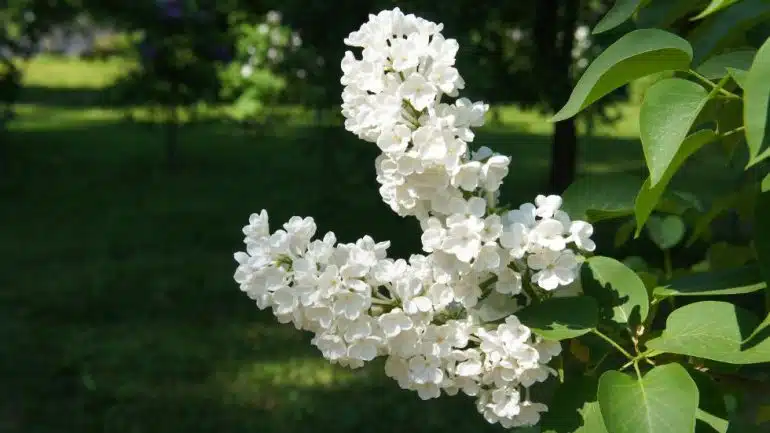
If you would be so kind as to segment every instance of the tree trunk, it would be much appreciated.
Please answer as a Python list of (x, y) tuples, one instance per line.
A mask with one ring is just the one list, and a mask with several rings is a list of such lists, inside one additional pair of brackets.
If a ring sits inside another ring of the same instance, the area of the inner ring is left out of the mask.
[(547, 192), (553, 194), (560, 194), (573, 182), (576, 172), (577, 150), (577, 140), (576, 127), (574, 117), (555, 123), (552, 140), (550, 169)]
[[(542, 87), (542, 93), (550, 108), (556, 110), (568, 99), (572, 88), (571, 66), (572, 62), (572, 51), (580, 0), (540, 0), (537, 4), (537, 11), (535, 27), (535, 36), (540, 58), (537, 69)], [(573, 181), (576, 173), (577, 151), (577, 140), (575, 120), (571, 118), (554, 124), (551, 149), (551, 161), (546, 192), (560, 194)]]

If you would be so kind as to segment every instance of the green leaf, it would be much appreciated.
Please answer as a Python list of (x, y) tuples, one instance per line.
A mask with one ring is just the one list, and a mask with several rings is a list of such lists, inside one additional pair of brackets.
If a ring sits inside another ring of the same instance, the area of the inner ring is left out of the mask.
[(735, 245), (724, 242), (717, 242), (709, 246), (706, 254), (709, 264), (709, 269), (712, 271), (726, 270), (744, 266), (756, 259), (756, 255), (754, 249), (748, 245)]
[(690, 20), (698, 20), (703, 18), (729, 6), (736, 2), (741, 0), (712, 0), (708, 6), (700, 13), (696, 16)]
[(636, 23), (639, 28), (666, 28), (675, 23), (678, 19), (692, 11), (698, 4), (692, 0), (652, 0), (647, 6), (640, 8), (637, 17)]
[(770, 312), (765, 318), (744, 341), (744, 343), (751, 341), (770, 327)]
[(534, 304), (516, 312), (516, 315), (522, 323), (532, 329), (534, 333), (550, 340), (562, 340), (576, 337), (589, 332), (596, 327), (598, 319), (598, 307), (594, 299), (587, 296), (579, 296), (575, 297), (553, 298)]
[(645, 320), (649, 311), (649, 300), (646, 288), (643, 282), (633, 270), (616, 260), (608, 257), (594, 256), (585, 261), (581, 274), (581, 281), (585, 293), (596, 298), (603, 306), (612, 306), (611, 320), (620, 323), (639, 323)]
[(759, 193), (754, 212), (755, 217), (754, 232), (754, 245), (761, 274), (766, 282), (770, 282), (770, 227), (766, 222), (769, 215), (770, 217), (770, 193)]
[(634, 208), (634, 196), (642, 184), (641, 179), (625, 174), (612, 174), (610, 175), (596, 175), (579, 178), (568, 187), (563, 194), (563, 202), (562, 209), (574, 219), (586, 220), (593, 223), (601, 220), (632, 215)]
[(552, 121), (560, 121), (573, 116), (589, 105), (610, 92), (641, 77), (665, 71), (688, 69), (692, 58), (692, 49), (687, 41), (671, 33), (655, 29), (641, 29), (630, 32), (619, 39), (596, 58), (589, 66), (579, 80), (565, 106), (553, 117)]
[(673, 296), (704, 296), (744, 294), (762, 290), (766, 285), (756, 265), (748, 265), (743, 267), (711, 272), (699, 272), (675, 279), (662, 286), (655, 288), (653, 292), (655, 297), (662, 298)]
[(770, 174), (769, 174), (764, 177), (764, 178), (761, 183), (761, 192), (765, 192), (770, 191)]
[(752, 49), (748, 50), (743, 50), (738, 50), (725, 53), (714, 56), (708, 59), (699, 66), (695, 71), (703, 76), (710, 79), (719, 79), (729, 74), (728, 68), (745, 71), (749, 69), (757, 51)]
[(696, 118), (708, 100), (708, 92), (698, 84), (687, 80), (675, 78), (658, 81), (650, 87), (645, 94), (640, 110), (640, 136), (642, 143), (645, 157), (650, 173), (651, 186), (655, 186), (660, 180), (673, 159), (691, 128)]
[(585, 404), (579, 411), (580, 414), (583, 419), (583, 425), (573, 433), (608, 433), (601, 412), (600, 406), (598, 402), (594, 401)]
[(750, 158), (748, 166), (755, 164), (770, 155), (770, 105), (770, 37), (758, 51), (746, 77), (744, 89), (744, 122), (746, 130), (746, 137), (749, 148)]
[(722, 11), (718, 14), (709, 17), (702, 21), (700, 25), (688, 35), (687, 39), (691, 42), (694, 52), (694, 63), (698, 64), (716, 53), (722, 52), (745, 37), (747, 30), (770, 17), (770, 0), (743, 0)]
[(741, 89), (745, 89), (745, 80), (747, 76), (748, 72), (747, 70), (742, 70), (730, 67), (726, 67), (727, 71), (736, 83)]
[(636, 234), (638, 236), (647, 220), (660, 201), (670, 181), (685, 161), (688, 158), (704, 145), (714, 140), (718, 137), (712, 130), (700, 130), (684, 139), (676, 153), (669, 164), (665, 169), (659, 181), (655, 186), (651, 186), (651, 178), (648, 178), (644, 183), (635, 200)]
[(543, 415), (541, 423), (543, 433), (563, 433), (567, 432), (582, 433), (608, 433), (604, 426), (596, 396), (598, 383), (595, 377), (577, 375), (568, 377), (565, 381), (557, 390), (552, 400), (549, 404), (549, 411)]
[(667, 319), (665, 329), (660, 337), (647, 341), (646, 346), (649, 349), (703, 358), (731, 364), (748, 364), (770, 362), (770, 338), (750, 347), (742, 347), (742, 343), (757, 326), (759, 321), (752, 313), (728, 302), (704, 301), (687, 305), (673, 311)]
[(643, 378), (636, 378), (617, 371), (606, 371), (599, 380), (598, 399), (601, 411), (607, 430), (613, 433), (636, 433), (693, 432), (695, 427), (695, 418), (698, 406), (699, 394), (697, 386), (685, 369), (679, 364), (673, 363), (654, 368), (645, 374)]
[(663, 217), (654, 216), (650, 217), (647, 223), (647, 231), (652, 241), (662, 250), (667, 250), (672, 248), (679, 244), (684, 237), (686, 228), (682, 219), (675, 215), (668, 215)]
[(696, 423), (696, 433), (702, 433), (716, 431), (719, 433), (725, 433), (727, 426), (726, 420), (729, 416), (725, 402), (725, 393), (711, 376), (711, 375), (695, 369), (690, 366), (686, 366), (689, 374), (696, 384), (699, 391), (699, 408), (695, 418), (701, 423)]
[(697, 420), (702, 421), (707, 424), (715, 431), (719, 433), (726, 433), (729, 426), (728, 421), (722, 418), (718, 417), (700, 409), (698, 409), (696, 415)]
[(618, 26), (630, 18), (637, 9), (642, 1), (643, 0), (616, 0), (612, 7), (604, 16), (594, 28), (592, 32), (594, 34), (598, 34), (612, 29)]

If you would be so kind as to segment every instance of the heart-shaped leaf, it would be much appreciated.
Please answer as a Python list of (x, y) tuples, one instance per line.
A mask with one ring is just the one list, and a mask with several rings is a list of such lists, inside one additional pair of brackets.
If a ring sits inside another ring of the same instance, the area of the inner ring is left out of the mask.
[(598, 299), (602, 306), (612, 306), (611, 319), (618, 323), (627, 323), (631, 322), (640, 323), (646, 319), (649, 309), (649, 301), (647, 291), (643, 282), (633, 270), (616, 260), (608, 257), (596, 256), (587, 259), (581, 272), (581, 282), (585, 293)]
[(660, 337), (647, 341), (646, 346), (649, 349), (703, 358), (731, 364), (749, 364), (770, 362), (770, 339), (765, 339), (750, 346), (743, 346), (743, 344), (757, 327), (759, 320), (750, 312), (728, 302), (704, 301), (687, 305), (673, 311), (667, 319), (665, 329)]
[(534, 304), (516, 312), (516, 315), (522, 323), (527, 326), (535, 333), (549, 340), (561, 340), (576, 337), (587, 333), (596, 327), (598, 319), (598, 307), (595, 300), (587, 296), (579, 296), (575, 297), (552, 298), (537, 304)]
[(730, 295), (751, 293), (765, 288), (766, 284), (763, 280), (758, 267), (754, 265), (748, 265), (739, 268), (735, 268), (712, 272), (701, 272), (674, 279), (663, 286), (656, 287), (653, 292), (655, 297), (662, 298), (673, 296), (701, 296)]
[(678, 170), (686, 160), (690, 156), (696, 152), (704, 145), (712, 141), (716, 140), (718, 136), (712, 130), (700, 130), (689, 136), (683, 141), (677, 152), (663, 173), (658, 183), (654, 186), (651, 185), (651, 177), (645, 181), (636, 198), (635, 202), (636, 236), (638, 236), (647, 220), (660, 201), (668, 184)]
[(565, 106), (553, 117), (552, 121), (560, 121), (573, 116), (603, 96), (616, 89), (639, 78), (663, 71), (688, 69), (692, 58), (692, 49), (687, 41), (671, 33), (656, 29), (640, 29), (629, 33), (620, 38), (596, 58), (589, 66), (579, 80)]
[(748, 72), (744, 85), (744, 122), (746, 130), (746, 138), (748, 143), (750, 155), (749, 167), (770, 155), (770, 105), (770, 68), (770, 37), (758, 51)]
[(597, 395), (603, 419), (608, 431), (615, 433), (637, 433), (694, 432), (695, 420), (699, 399), (698, 389), (694, 381), (681, 365), (673, 363), (657, 367), (646, 373), (643, 378), (636, 378), (617, 371), (607, 371), (601, 376)]
[(681, 242), (684, 237), (686, 229), (684, 222), (679, 216), (673, 215), (668, 215), (664, 217), (651, 216), (647, 223), (647, 231), (652, 241), (662, 250), (667, 250), (672, 248)]
[(592, 31), (593, 34), (598, 34), (612, 29), (618, 26), (630, 18), (639, 6), (642, 0), (617, 0), (612, 7), (597, 24)]
[(647, 165), (650, 172), (650, 186), (655, 186), (661, 179), (674, 158), (698, 115), (708, 100), (708, 92), (700, 85), (691, 81), (677, 78), (672, 78), (658, 81), (650, 87), (645, 94), (640, 110), (640, 136)]

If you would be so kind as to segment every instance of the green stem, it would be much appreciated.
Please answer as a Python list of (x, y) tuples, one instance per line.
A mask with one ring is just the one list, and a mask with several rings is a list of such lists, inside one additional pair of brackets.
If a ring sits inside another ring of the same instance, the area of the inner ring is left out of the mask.
[(745, 126), (741, 126), (732, 130), (728, 131), (721, 135), (722, 138), (728, 137), (734, 134), (741, 132), (745, 130)]
[(638, 360), (635, 360), (633, 363), (634, 369), (640, 381), (642, 380), (642, 375), (638, 365)]
[(603, 355), (595, 365), (586, 372), (586, 375), (590, 376), (594, 374), (598, 369), (603, 362), (609, 357), (610, 352), (608, 352)]
[(483, 282), (479, 284), (479, 288), (481, 289), (482, 293), (478, 301), (483, 300), (490, 295), (494, 288), (495, 283), (498, 281), (498, 277), (496, 275), (491, 277)]
[(541, 300), (536, 291), (531, 286), (529, 282), (523, 278), (522, 279), (522, 289), (530, 299), (531, 303), (535, 304), (540, 302)]
[(603, 339), (611, 345), (621, 353), (629, 359), (635, 359), (632, 355), (621, 346), (609, 337), (601, 332), (597, 329), (593, 329), (592, 332), (596, 335)]
[(715, 83), (712, 81), (693, 70), (689, 69), (687, 72), (702, 82), (709, 86), (712, 90), (711, 95), (709, 95), (709, 99), (716, 93), (718, 92), (727, 97), (731, 99), (742, 99), (741, 97), (722, 88), (723, 85), (726, 84), (729, 79), (729, 76), (724, 77), (719, 84)]

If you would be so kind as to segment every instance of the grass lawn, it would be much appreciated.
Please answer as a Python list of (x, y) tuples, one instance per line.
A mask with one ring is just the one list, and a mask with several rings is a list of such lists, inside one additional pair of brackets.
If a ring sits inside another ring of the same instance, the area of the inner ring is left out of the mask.
[[(366, 234), (393, 241), (392, 253), (404, 256), (419, 249), (418, 224), (393, 215), (379, 199), (372, 166), (377, 147), (359, 141), (340, 127), (300, 127), (248, 135), (225, 122), (188, 126), (181, 131), (180, 169), (170, 172), (162, 168), (162, 133), (154, 127), (122, 121), (119, 110), (91, 106), (88, 99), (77, 98), (109, 83), (95, 79), (120, 70), (120, 65), (46, 61), (29, 65), (29, 93), (6, 143), (7, 159), (0, 175), (0, 197), (6, 210), (0, 214), (0, 258), (5, 270), (0, 275), (0, 432), (198, 432), (255, 433), (290, 432), (503, 431), (486, 423), (475, 411), (471, 401), (460, 397), (421, 402), (415, 393), (399, 390), (376, 363), (356, 372), (328, 365), (308, 342), (308, 336), (274, 322), (270, 312), (259, 312), (232, 280), (233, 252), (241, 248), (241, 229), (251, 212), (267, 208), (275, 224), (295, 215), (314, 215), (321, 231), (333, 230), (346, 242)], [(513, 156), (512, 172), (503, 192), (514, 202), (532, 199), (545, 180), (549, 150), (548, 124), (535, 114), (506, 109), (504, 126), (484, 129), (476, 141)], [(621, 171), (642, 173), (643, 161), (631, 118), (581, 141), (580, 170), (582, 174)]]

